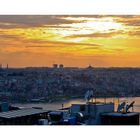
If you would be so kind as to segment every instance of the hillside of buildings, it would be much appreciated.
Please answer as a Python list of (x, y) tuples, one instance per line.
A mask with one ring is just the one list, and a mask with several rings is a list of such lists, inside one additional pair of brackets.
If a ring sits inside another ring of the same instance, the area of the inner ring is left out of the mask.
[(78, 68), (74, 67), (72, 68), (68, 67), (64, 67), (61, 65), (58, 67), (54, 65), (52, 68), (48, 67), (42, 67), (36, 68), (32, 67), (28, 68), (0, 68), (0, 101), (21, 102), (25, 102), (40, 101), (49, 102), (68, 99), (73, 98), (84, 98), (86, 91), (90, 89), (94, 90), (94, 96), (99, 97), (123, 97), (136, 96), (140, 96), (140, 68), (94, 68), (90, 66), (86, 68)]

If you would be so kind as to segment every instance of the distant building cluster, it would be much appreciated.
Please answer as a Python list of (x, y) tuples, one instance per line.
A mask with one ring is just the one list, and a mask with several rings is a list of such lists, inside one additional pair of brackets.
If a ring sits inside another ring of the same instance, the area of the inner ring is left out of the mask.
[(71, 98), (84, 98), (85, 93), (89, 89), (93, 89), (96, 96), (99, 97), (111, 97), (136, 96), (140, 95), (140, 68), (93, 68), (92, 66), (86, 67), (88, 68), (65, 67), (61, 64), (54, 64), (53, 67), (44, 67), (36, 68), (32, 67), (28, 68), (22, 68), (18, 69), (14, 68), (0, 68), (0, 99), (3, 101), (16, 101), (20, 102), (43, 101), (50, 101)]
[(58, 64), (60, 65), (56, 64), (53, 64), (53, 68), (64, 68), (63, 64)]

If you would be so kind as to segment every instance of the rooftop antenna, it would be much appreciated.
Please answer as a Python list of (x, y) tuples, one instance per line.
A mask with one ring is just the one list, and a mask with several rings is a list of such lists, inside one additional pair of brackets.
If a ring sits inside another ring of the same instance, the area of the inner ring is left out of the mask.
[(133, 108), (135, 101), (132, 102), (128, 105), (126, 105), (126, 112), (128, 112), (128, 111), (132, 106), (132, 111), (134, 111)]
[(8, 70), (8, 63), (6, 67)]
[(89, 103), (92, 98), (92, 102), (93, 100), (93, 90), (88, 90), (85, 95), (86, 103)]
[(118, 105), (118, 107), (117, 112), (121, 112), (122, 108), (123, 110), (126, 104), (127, 103), (123, 102), (122, 103)]

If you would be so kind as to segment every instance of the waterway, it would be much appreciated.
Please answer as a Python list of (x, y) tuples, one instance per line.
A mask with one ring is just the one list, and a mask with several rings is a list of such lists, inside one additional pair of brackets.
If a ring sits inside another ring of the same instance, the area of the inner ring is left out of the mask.
[[(69, 100), (56, 102), (48, 103), (25, 103), (27, 104), (23, 103), (19, 103), (13, 104), (14, 106), (26, 108), (36, 107), (40, 107), (46, 110), (57, 110), (62, 108), (62, 103), (63, 105), (63, 107), (66, 108), (71, 106), (71, 104), (81, 104), (86, 102), (85, 99), (71, 99)], [(133, 101), (135, 101), (135, 103), (133, 109), (136, 112), (140, 112), (140, 97), (133, 97), (129, 98), (131, 97), (127, 98), (127, 97), (125, 98), (99, 98), (93, 99), (93, 101), (106, 103), (113, 102), (115, 105), (115, 110), (117, 110), (118, 104), (124, 101), (129, 104)], [(130, 110), (131, 112), (131, 109)]]

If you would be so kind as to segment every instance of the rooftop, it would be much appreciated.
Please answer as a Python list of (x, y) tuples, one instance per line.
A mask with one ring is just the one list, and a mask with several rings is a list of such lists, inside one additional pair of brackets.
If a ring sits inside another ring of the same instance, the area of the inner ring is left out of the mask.
[(112, 112), (108, 113), (102, 113), (103, 116), (110, 116), (123, 117), (127, 117), (125, 116), (129, 117), (132, 116), (139, 115), (139, 113), (133, 112), (121, 113), (123, 112)]
[(43, 113), (47, 113), (48, 111), (47, 110), (37, 109), (31, 108), (27, 108), (29, 109), (25, 109), (10, 111), (0, 113), (0, 118), (7, 118), (5, 119), (20, 117), (32, 115)]

